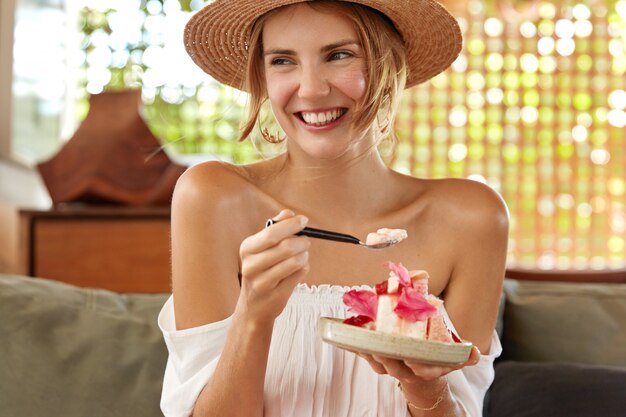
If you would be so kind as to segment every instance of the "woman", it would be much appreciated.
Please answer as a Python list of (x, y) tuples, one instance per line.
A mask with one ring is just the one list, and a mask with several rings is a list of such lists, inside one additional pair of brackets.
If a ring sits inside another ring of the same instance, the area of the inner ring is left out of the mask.
[[(425, 180), (402, 175), (384, 165), (376, 146), (389, 135), (401, 89), (423, 82), (450, 66), (462, 46), (457, 22), (438, 4), (431, 1), (297, 1), (217, 0), (193, 16), (185, 31), (186, 48), (196, 63), (217, 80), (250, 93), (250, 116), (243, 130), (243, 139), (254, 129), (262, 102), (267, 101), (285, 134), (275, 135), (262, 128), (263, 137), (272, 143), (284, 141), (287, 151), (274, 158), (241, 167), (213, 161), (190, 168), (178, 181), (172, 202), (172, 252), (173, 294), (158, 318), (170, 353), (161, 404), (165, 416), (451, 416), (480, 416), (483, 397), (493, 378), (493, 360), (501, 351), (494, 329), (504, 271), (508, 221), (506, 209), (498, 195), (480, 183), (464, 180)], [(350, 352), (322, 343), (316, 332), (320, 316), (347, 317), (341, 295), (352, 286), (373, 285), (387, 275), (382, 263), (389, 260), (430, 272), (429, 291), (444, 299), (448, 322), (460, 336), (477, 346), (464, 366), (446, 367)], [(409, 239), (386, 250), (372, 251), (356, 246), (295, 236), (306, 225), (361, 236), (382, 227), (406, 229)], [(264, 229), (268, 217), (278, 221)]]

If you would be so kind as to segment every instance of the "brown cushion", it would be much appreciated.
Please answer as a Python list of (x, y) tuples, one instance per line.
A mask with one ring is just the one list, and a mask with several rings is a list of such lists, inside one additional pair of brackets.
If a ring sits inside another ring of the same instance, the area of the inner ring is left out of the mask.
[(526, 361), (557, 361), (610, 366), (626, 366), (626, 288), (626, 284), (593, 284), (519, 281), (510, 279), (505, 282), (504, 290), (506, 299), (503, 326), (503, 359)]
[(626, 414), (626, 369), (585, 365), (557, 363), (523, 363), (509, 361), (496, 364), (496, 376), (490, 394), (490, 398), (485, 415), (491, 417), (622, 417)]
[(10, 276), (0, 276), (0, 411), (0, 415), (37, 417), (52, 416), (75, 417), (128, 417), (157, 416), (162, 415), (159, 408), (160, 393), (167, 352), (156, 322), (158, 312), (168, 295), (164, 294), (150, 295), (128, 294), (123, 295), (103, 290), (79, 288), (49, 280)]

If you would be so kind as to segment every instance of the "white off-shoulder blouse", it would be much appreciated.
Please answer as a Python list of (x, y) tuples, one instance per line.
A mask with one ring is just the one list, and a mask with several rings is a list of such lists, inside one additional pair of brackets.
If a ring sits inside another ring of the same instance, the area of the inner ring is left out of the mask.
[[(265, 417), (410, 417), (405, 400), (393, 377), (376, 374), (365, 360), (352, 353), (322, 342), (317, 331), (319, 318), (324, 316), (344, 318), (349, 315), (342, 301), (343, 293), (352, 288), (326, 285), (314, 286), (299, 284), (295, 289), (284, 310), (275, 321), (269, 355), (265, 383)], [(169, 297), (161, 311), (157, 320), (169, 352), (162, 390), (161, 409), (166, 417), (186, 417), (191, 414), (197, 397), (213, 373), (221, 354), (232, 318), (190, 329), (176, 330), (173, 297)], [(503, 350), (494, 330), (489, 353), (483, 354), (479, 364), (450, 373), (448, 378), (452, 393), (464, 407), (468, 416), (481, 417), (484, 396), (494, 378), (493, 361)], [(450, 328), (455, 329), (443, 307), (442, 312)], [(358, 289), (370, 287), (352, 287)]]

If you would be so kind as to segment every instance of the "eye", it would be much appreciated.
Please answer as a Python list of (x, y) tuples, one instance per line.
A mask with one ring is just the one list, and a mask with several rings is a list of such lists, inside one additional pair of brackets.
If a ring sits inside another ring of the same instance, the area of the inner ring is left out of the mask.
[(331, 53), (329, 57), (329, 60), (340, 60), (352, 57), (354, 55), (350, 52), (346, 51), (336, 51), (332, 53)]
[(277, 66), (288, 65), (292, 63), (292, 61), (286, 58), (282, 58), (278, 57), (279, 58), (274, 58), (270, 60), (269, 64), (272, 66)]

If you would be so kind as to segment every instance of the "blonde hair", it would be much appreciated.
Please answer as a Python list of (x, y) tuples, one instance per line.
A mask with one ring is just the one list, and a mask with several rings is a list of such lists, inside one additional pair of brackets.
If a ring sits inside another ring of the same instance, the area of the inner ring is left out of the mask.
[[(388, 137), (394, 139), (393, 126), (398, 105), (399, 97), (405, 86), (407, 70), (405, 49), (401, 37), (389, 19), (381, 13), (369, 7), (342, 1), (309, 1), (304, 3), (317, 10), (337, 12), (346, 17), (354, 24), (365, 55), (367, 84), (365, 96), (355, 111), (353, 126), (358, 131), (364, 131), (373, 126), (378, 130), (378, 141)], [(253, 130), (263, 106), (267, 99), (264, 73), (262, 36), (263, 26), (268, 17), (277, 12), (280, 8), (265, 14), (255, 21), (251, 33), (245, 81), (245, 88), (250, 94), (248, 109), (248, 117), (243, 126), (240, 140), (247, 138)]]

